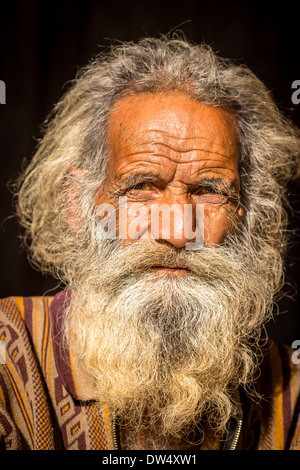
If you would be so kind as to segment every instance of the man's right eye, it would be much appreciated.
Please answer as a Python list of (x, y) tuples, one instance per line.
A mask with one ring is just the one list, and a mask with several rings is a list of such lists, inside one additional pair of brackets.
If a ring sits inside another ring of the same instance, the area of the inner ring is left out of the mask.
[(126, 194), (130, 193), (130, 192), (148, 190), (150, 191), (154, 188), (147, 182), (139, 182), (141, 183), (137, 183), (125, 189), (124, 192)]
[(145, 182), (142, 182), (138, 183), (134, 185), (129, 188), (127, 188), (127, 191), (132, 190), (140, 190), (145, 189), (146, 182), (145, 184)]

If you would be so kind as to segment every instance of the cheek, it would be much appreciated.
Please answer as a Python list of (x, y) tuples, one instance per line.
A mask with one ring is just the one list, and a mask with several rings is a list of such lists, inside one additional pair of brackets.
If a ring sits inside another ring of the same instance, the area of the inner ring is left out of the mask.
[(227, 234), (233, 232), (236, 226), (237, 222), (237, 217), (230, 213), (227, 209), (223, 207), (223, 208), (214, 209), (210, 208), (209, 210), (205, 208), (204, 211), (204, 241), (205, 245), (210, 247), (218, 245), (223, 243), (225, 239)]

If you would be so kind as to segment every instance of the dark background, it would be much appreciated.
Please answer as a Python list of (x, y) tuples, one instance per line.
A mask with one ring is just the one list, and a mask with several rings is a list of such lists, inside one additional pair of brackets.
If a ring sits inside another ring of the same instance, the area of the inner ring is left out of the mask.
[[(181, 29), (187, 38), (196, 42), (205, 41), (222, 55), (246, 63), (265, 83), (272, 92), (277, 105), (293, 122), (300, 126), (300, 105), (292, 105), (292, 81), (300, 80), (300, 2), (286, 2), (190, 1), (154, 1), (147, 3), (141, 1), (59, 1), (36, 0), (0, 2), (0, 79), (6, 83), (6, 104), (0, 107), (0, 243), (0, 298), (12, 295), (40, 295), (48, 291), (51, 295), (57, 290), (57, 282), (38, 273), (29, 266), (25, 254), (20, 251), (18, 238), (19, 228), (12, 215), (12, 197), (7, 188), (8, 181), (16, 177), (24, 157), (30, 158), (36, 143), (35, 138), (39, 137), (40, 125), (64, 90), (63, 85), (74, 77), (77, 69), (88, 62), (90, 58), (101, 50), (100, 46), (109, 46), (112, 40), (134, 40), (146, 35), (151, 36), (166, 33), (172, 29)], [(299, 285), (300, 247), (299, 237), (296, 233), (286, 261), (287, 279), (294, 287), (287, 285), (284, 290), (290, 295), (278, 302), (280, 314), (266, 326), (270, 336), (291, 345), (294, 340), (300, 338), (299, 294), (289, 297)], [(295, 212), (291, 220), (291, 229), (299, 228), (299, 184), (290, 184), (290, 201)]]

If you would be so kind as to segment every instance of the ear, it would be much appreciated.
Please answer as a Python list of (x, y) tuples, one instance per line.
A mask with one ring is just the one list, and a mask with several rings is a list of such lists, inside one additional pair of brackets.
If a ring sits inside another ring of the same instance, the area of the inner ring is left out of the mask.
[(75, 235), (79, 232), (84, 216), (80, 207), (80, 196), (82, 192), (82, 186), (84, 182), (84, 171), (74, 165), (67, 170), (63, 183), (63, 192), (65, 199), (65, 210), (68, 223), (71, 230)]

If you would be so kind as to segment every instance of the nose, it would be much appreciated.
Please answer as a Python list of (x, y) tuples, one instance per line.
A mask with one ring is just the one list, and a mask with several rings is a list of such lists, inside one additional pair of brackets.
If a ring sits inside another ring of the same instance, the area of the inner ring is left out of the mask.
[(199, 232), (199, 227), (197, 227), (196, 212), (195, 207), (191, 204), (174, 202), (172, 203), (154, 204), (151, 206), (150, 219), (148, 230), (148, 234), (149, 238), (153, 239), (160, 243), (162, 242), (166, 242), (179, 249), (189, 246), (189, 244), (194, 243), (197, 238), (197, 229)]

